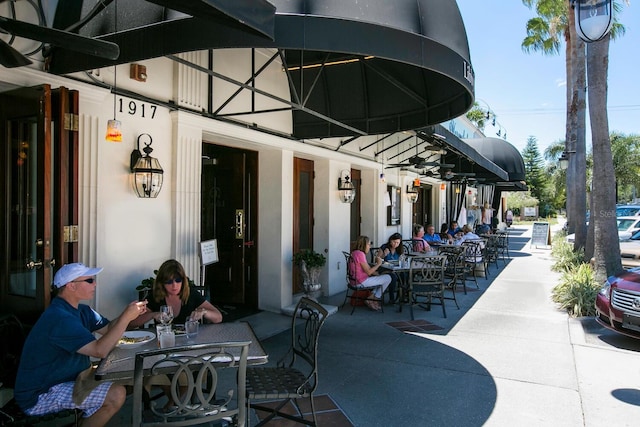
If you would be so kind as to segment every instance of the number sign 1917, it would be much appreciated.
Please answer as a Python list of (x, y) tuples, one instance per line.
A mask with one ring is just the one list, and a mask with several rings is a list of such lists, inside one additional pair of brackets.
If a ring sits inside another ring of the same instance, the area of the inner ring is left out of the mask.
[(149, 117), (149, 114), (151, 119), (155, 118), (155, 116), (157, 109), (157, 105), (149, 105), (141, 102), (139, 103), (131, 99), (127, 104), (121, 97), (119, 100), (119, 113), (127, 113), (130, 115), (138, 115), (144, 118)]

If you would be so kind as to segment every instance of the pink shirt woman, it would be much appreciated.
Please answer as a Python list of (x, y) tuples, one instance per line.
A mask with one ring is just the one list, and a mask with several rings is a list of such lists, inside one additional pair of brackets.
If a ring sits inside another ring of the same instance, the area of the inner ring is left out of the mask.
[[(354, 275), (357, 282), (356, 287), (369, 287), (381, 285), (372, 292), (374, 298), (380, 300), (384, 292), (392, 280), (391, 276), (386, 274), (378, 275), (377, 271), (383, 261), (378, 255), (376, 258), (376, 263), (371, 267), (366, 259), (366, 255), (369, 251), (371, 246), (371, 242), (367, 236), (360, 236), (356, 241), (355, 249), (351, 253), (354, 265), (348, 267), (354, 269)], [(380, 307), (378, 301), (365, 300), (365, 304), (370, 308), (377, 311)]]

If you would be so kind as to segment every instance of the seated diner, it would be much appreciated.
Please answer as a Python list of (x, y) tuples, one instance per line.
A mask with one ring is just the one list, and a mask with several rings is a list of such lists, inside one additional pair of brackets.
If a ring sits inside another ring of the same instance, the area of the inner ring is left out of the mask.
[(424, 239), (425, 231), (423, 226), (419, 224), (414, 224), (412, 231), (412, 243), (413, 251), (423, 253), (427, 252), (431, 250), (429, 243)]
[(382, 257), (376, 256), (374, 265), (368, 265), (366, 254), (370, 251), (371, 241), (367, 236), (359, 236), (356, 241), (354, 250), (351, 253), (353, 265), (347, 268), (353, 268), (353, 275), (356, 280), (356, 287), (360, 288), (381, 285), (381, 288), (376, 288), (371, 294), (368, 299), (363, 302), (372, 310), (377, 311), (381, 310), (382, 295), (390, 284), (392, 280), (391, 276), (387, 274), (379, 274), (378, 271), (383, 261)]

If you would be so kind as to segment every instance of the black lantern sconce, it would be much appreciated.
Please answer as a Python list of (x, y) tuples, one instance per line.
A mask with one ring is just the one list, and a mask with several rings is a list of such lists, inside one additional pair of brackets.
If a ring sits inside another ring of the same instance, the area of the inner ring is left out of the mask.
[(571, 4), (574, 10), (576, 31), (579, 37), (584, 41), (588, 43), (598, 41), (604, 38), (610, 30), (613, 23), (612, 6), (612, 0), (572, 0)]
[(349, 172), (345, 170), (343, 170), (340, 177), (338, 179), (338, 187), (340, 199), (343, 203), (352, 203), (355, 199), (356, 195), (356, 191), (355, 187), (352, 182)]
[(415, 178), (417, 179), (414, 179), (411, 186), (408, 185), (406, 191), (407, 198), (410, 203), (416, 203), (418, 199), (419, 193), (418, 194), (418, 189), (420, 185), (420, 181), (419, 178)]
[[(156, 198), (161, 190), (163, 182), (163, 170), (157, 159), (150, 156), (153, 149), (151, 148), (152, 138), (148, 133), (140, 134), (137, 140), (137, 149), (134, 149), (131, 154), (130, 165), (131, 172), (133, 175), (133, 186), (139, 198)], [(140, 151), (140, 141), (144, 136), (148, 137), (148, 142), (144, 142), (143, 156)]]

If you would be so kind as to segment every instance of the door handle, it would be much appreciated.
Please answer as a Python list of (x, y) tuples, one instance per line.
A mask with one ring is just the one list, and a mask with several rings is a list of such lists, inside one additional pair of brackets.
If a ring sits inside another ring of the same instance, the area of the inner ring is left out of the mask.
[(236, 209), (235, 216), (235, 238), (238, 239), (243, 239), (244, 237), (245, 224), (244, 223), (244, 210), (242, 209)]
[(43, 262), (40, 260), (36, 261), (32, 260), (29, 260), (26, 264), (26, 268), (30, 270), (38, 269), (42, 267), (43, 266)]

